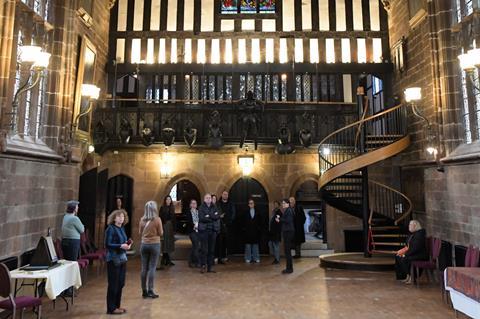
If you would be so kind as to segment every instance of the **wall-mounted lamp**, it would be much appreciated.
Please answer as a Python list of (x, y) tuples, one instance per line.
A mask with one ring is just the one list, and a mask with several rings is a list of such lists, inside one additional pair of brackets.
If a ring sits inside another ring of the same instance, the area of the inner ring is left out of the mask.
[(480, 93), (480, 88), (475, 84), (478, 82), (478, 78), (476, 79), (474, 78), (475, 74), (475, 69), (480, 67), (480, 48), (476, 48), (475, 40), (473, 44), (474, 49), (469, 50), (467, 53), (463, 53), (458, 56), (459, 62), (461, 69), (465, 71), (469, 78), (471, 82), (472, 87), (477, 91), (476, 94)]
[(435, 160), (439, 166), (438, 170), (440, 171), (443, 170), (437, 156), (438, 154), (438, 144), (437, 135), (434, 130), (429, 120), (422, 114), (417, 110), (417, 104), (422, 98), (422, 93), (420, 87), (412, 87), (404, 90), (405, 101), (411, 105), (413, 114), (418, 117), (422, 119), (426, 124), (426, 141), (427, 139), (426, 151), (429, 155), (434, 157)]
[(172, 171), (172, 167), (170, 157), (168, 153), (168, 149), (166, 148), (165, 147), (165, 152), (162, 154), (160, 162), (160, 177), (163, 179), (169, 179)]
[(76, 115), (73, 125), (74, 131), (76, 131), (80, 117), (85, 115), (91, 112), (93, 107), (93, 103), (99, 98), (100, 92), (100, 88), (94, 85), (90, 84), (82, 84), (81, 89), (81, 93), (82, 97), (88, 98), (89, 102), (89, 104), (86, 110)]
[(254, 155), (239, 155), (237, 158), (238, 163), (241, 169), (244, 176), (247, 176), (251, 174), (253, 170), (254, 162)]
[[(11, 129), (10, 134), (15, 136), (17, 128), (17, 114), (19, 98), (20, 95), (34, 88), (39, 82), (43, 71), (48, 67), (51, 54), (43, 51), (41, 47), (35, 46), (29, 45), (31, 46), (21, 46), (19, 49), (19, 58), (18, 63), (22, 65), (25, 64), (31, 64), (31, 71), (27, 79), (23, 85), (18, 88), (14, 95), (12, 103), (12, 107), (10, 129)], [(32, 74), (33, 73), (33, 80), (31, 81)]]

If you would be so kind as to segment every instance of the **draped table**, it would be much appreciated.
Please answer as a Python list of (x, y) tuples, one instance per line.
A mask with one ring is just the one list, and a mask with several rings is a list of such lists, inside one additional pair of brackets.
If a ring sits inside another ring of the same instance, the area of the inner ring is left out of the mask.
[(471, 317), (471, 318), (480, 319), (480, 268), (472, 267), (448, 267), (444, 273), (445, 290), (449, 291), (454, 309), (459, 311)]
[[(79, 266), (77, 262), (73, 261), (59, 260), (59, 266), (46, 270), (28, 271), (20, 269), (16, 269), (10, 272), (11, 281), (15, 281), (15, 292), (16, 294), (18, 280), (30, 280), (34, 282), (35, 294), (36, 296), (37, 287), (38, 282), (45, 282), (45, 293), (50, 300), (55, 300), (64, 291), (72, 286), (78, 289), (82, 284)], [(67, 311), (68, 309), (68, 302), (63, 298), (67, 305)], [(72, 304), (73, 302), (73, 293), (72, 295)]]

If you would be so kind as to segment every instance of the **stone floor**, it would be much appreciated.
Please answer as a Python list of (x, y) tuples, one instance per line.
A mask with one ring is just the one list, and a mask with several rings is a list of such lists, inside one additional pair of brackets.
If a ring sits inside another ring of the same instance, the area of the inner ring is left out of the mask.
[[(239, 258), (224, 266), (217, 266), (217, 274), (201, 274), (196, 270), (188, 268), (185, 261), (178, 261), (176, 266), (164, 271), (158, 271), (155, 286), (161, 298), (154, 300), (141, 298), (139, 276), (139, 259), (129, 260), (123, 305), (129, 312), (119, 318), (167, 318), (171, 319), (190, 318), (293, 318), (297, 319), (310, 318), (410, 318), (427, 319), (454, 318), (454, 312), (442, 303), (439, 285), (425, 283), (420, 289), (394, 281), (393, 273), (358, 272), (343, 270), (329, 270), (318, 267), (318, 258), (306, 258), (294, 263), (295, 272), (288, 276), (279, 274), (283, 266), (270, 266), (271, 258), (263, 258), (261, 264), (246, 265)], [(51, 303), (44, 305), (44, 318), (107, 318), (105, 311), (106, 275), (96, 277), (92, 269), (88, 281), (80, 290), (74, 306), (68, 313), (57, 303), (57, 309), (53, 310)]]

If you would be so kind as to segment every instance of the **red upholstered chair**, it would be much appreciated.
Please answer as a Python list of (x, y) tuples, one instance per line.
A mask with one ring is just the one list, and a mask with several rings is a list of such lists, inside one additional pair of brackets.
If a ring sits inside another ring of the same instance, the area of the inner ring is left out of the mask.
[(441, 248), (441, 240), (437, 238), (430, 238), (426, 241), (431, 243), (430, 245), (426, 244), (431, 248), (429, 249), (430, 255), (430, 260), (426, 261), (413, 261), (411, 265), (411, 275), (415, 282), (418, 287), (418, 279), (420, 275), (420, 269), (425, 270), (425, 271), (430, 279), (429, 274), (434, 278), (434, 273), (437, 269), (437, 260), (439, 256)]
[(85, 232), (81, 234), (81, 240), (80, 238), (81, 246), (81, 258), (83, 259), (87, 259), (93, 265), (95, 260), (98, 261), (97, 268), (97, 276), (100, 272), (101, 267), (103, 270), (103, 266), (105, 259), (105, 253), (101, 251), (91, 251), (87, 242)]
[(465, 267), (477, 267), (479, 266), (480, 252), (479, 248), (470, 245), (467, 250), (465, 258)]
[(9, 271), (6, 265), (0, 262), (0, 297), (8, 298), (0, 302), (0, 309), (8, 310), (12, 312), (12, 318), (16, 319), (15, 318), (17, 309), (22, 309), (22, 319), (23, 317), (23, 313), (26, 308), (37, 308), (37, 318), (41, 318), (41, 309), (42, 303), (40, 298), (38, 298), (27, 296), (14, 297), (11, 291), (11, 280)]

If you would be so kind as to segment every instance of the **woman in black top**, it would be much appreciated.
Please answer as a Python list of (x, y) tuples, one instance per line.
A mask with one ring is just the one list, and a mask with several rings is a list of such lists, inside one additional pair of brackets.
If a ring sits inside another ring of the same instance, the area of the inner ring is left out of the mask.
[(282, 236), (284, 244), (285, 253), (286, 261), (286, 269), (281, 272), (284, 274), (288, 274), (293, 273), (293, 264), (291, 252), (292, 247), (292, 243), (294, 239), (295, 233), (295, 228), (294, 213), (292, 209), (290, 208), (290, 204), (288, 199), (284, 199), (281, 204), (283, 209), (285, 209), (284, 213), (280, 219), (282, 227)]
[(172, 266), (175, 264), (171, 261), (170, 254), (174, 252), (175, 248), (175, 237), (174, 239), (175, 231), (175, 212), (173, 203), (172, 199), (169, 195), (164, 198), (163, 204), (160, 209), (159, 216), (161, 219), (164, 233), (162, 243), (162, 258), (161, 265), (169, 266), (168, 265)]
[(410, 268), (412, 261), (427, 260), (429, 259), (426, 247), (426, 233), (417, 220), (411, 220), (409, 224), (409, 231), (412, 233), (408, 239), (405, 247), (398, 251), (395, 259), (396, 261), (395, 265), (396, 275), (397, 280), (404, 280), (405, 283), (409, 284), (411, 283)]

